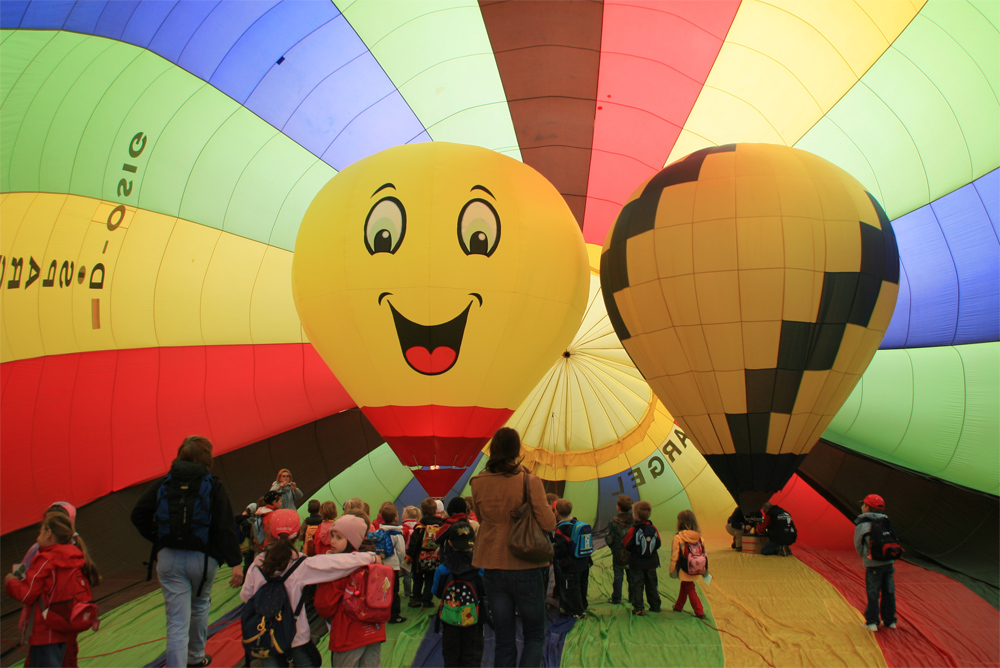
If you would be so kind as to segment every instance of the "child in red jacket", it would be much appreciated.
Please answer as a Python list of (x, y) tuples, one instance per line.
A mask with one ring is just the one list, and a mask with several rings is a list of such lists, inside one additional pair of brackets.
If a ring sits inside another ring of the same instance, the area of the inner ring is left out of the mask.
[(66, 578), (66, 571), (80, 570), (93, 587), (101, 580), (97, 568), (90, 559), (82, 541), (78, 536), (74, 545), (74, 531), (69, 517), (58, 514), (49, 514), (43, 519), (37, 541), (40, 548), (22, 580), (9, 573), (3, 580), (7, 595), (34, 609), (29, 645), (28, 665), (34, 668), (50, 667), (57, 668), (62, 666), (68, 641), (75, 638), (75, 634), (58, 632), (48, 626), (43, 611), (49, 605), (48, 595), (54, 588), (58, 578)]
[[(343, 603), (344, 590), (347, 583), (347, 578), (321, 584), (317, 588), (314, 604), (319, 615), (331, 623), (330, 641), (331, 665), (340, 668), (379, 666), (381, 662), (381, 645), (386, 639), (385, 625), (361, 622), (345, 614)], [(331, 547), (329, 554), (352, 553), (364, 547), (366, 551), (373, 551), (373, 546), (369, 540), (363, 547), (369, 528), (368, 522), (357, 516), (347, 514), (335, 521), (330, 531)], [(376, 563), (382, 563), (379, 555)]]

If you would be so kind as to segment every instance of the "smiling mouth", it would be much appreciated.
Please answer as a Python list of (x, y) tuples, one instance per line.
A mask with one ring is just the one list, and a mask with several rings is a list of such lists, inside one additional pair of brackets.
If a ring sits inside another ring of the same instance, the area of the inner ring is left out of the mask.
[[(457, 316), (448, 322), (428, 326), (415, 323), (398, 312), (390, 301), (389, 306), (391, 311), (402, 353), (408, 365), (414, 370), (423, 375), (439, 375), (451, 369), (457, 361), (464, 336), (465, 327), (472, 302)], [(477, 294), (471, 294), (479, 300), (481, 306), (482, 298)], [(383, 293), (379, 298), (380, 302), (388, 293)]]

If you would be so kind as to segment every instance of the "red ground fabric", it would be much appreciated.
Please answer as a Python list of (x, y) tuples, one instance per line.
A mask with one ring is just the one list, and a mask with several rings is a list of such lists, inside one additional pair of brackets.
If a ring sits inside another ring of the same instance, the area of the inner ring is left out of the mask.
[(207, 640), (205, 649), (206, 653), (212, 656), (212, 666), (229, 667), (243, 666), (245, 662), (245, 653), (243, 648), (241, 622), (237, 620), (215, 634)]

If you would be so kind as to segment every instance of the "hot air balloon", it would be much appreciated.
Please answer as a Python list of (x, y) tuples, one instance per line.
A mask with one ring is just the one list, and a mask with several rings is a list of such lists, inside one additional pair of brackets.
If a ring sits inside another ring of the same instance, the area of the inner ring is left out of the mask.
[(736, 144), (701, 150), (659, 171), (635, 191), (610, 232), (602, 254), (602, 285), (611, 320), (624, 346), (662, 401), (671, 409), (745, 512), (752, 512), (786, 483), (842, 405), (878, 348), (895, 306), (899, 280), (899, 262), (893, 231), (880, 205), (855, 179), (829, 162), (794, 148), (759, 144)]
[(362, 410), (431, 495), (444, 495), (564, 348), (581, 321), (586, 297), (587, 257), (582, 236), (561, 196), (541, 175), (521, 162), (478, 147), (435, 142), (391, 148), (356, 163), (339, 173), (316, 195), (300, 226), (292, 268), (295, 303), (309, 338)]
[[(340, 169), (387, 148), (416, 142), (475, 144), (525, 162), (557, 186), (588, 242), (599, 246), (637, 184), (692, 152), (736, 142), (790, 145), (831, 161), (858, 179), (887, 212), (900, 252), (900, 295), (882, 347), (799, 471), (797, 488), (815, 486), (841, 513), (857, 512), (858, 487), (881, 486), (910, 550), (995, 589), (1000, 376), (1000, 234), (998, 9), (995, 3), (955, 0), (816, 2), (438, 2), (63, 2), (0, 0), (0, 508), (4, 563), (15, 563), (36, 535), (31, 525), (54, 498), (76, 502), (86, 537), (105, 529), (102, 595), (139, 578), (148, 549), (118, 532), (131, 494), (165, 470), (182, 435), (202, 432), (217, 446), (217, 472), (242, 503), (257, 495), (254, 476), (280, 461), (314, 489), (382, 441), (313, 347), (300, 324), (291, 291), (292, 252), (301, 219), (315, 195)], [(537, 460), (597, 518), (604, 497), (585, 497), (583, 489), (613, 492), (653, 451), (605, 450), (574, 470), (583, 444), (550, 438), (530, 443)], [(901, 647), (885, 636), (853, 649), (856, 664), (997, 664), (994, 611), (954, 621), (966, 634), (981, 620), (993, 637), (935, 648), (932, 635), (956, 606), (938, 601), (930, 632)], [(151, 642), (95, 661), (139, 666), (155, 659), (161, 634), (141, 597), (108, 613), (101, 633), (81, 637), (81, 656), (110, 653), (145, 639)], [(794, 620), (774, 608), (762, 615), (778, 633), (772, 664), (827, 663), (846, 647), (817, 637), (830, 621), (808, 616), (835, 604), (797, 591), (796, 602), (816, 603)], [(683, 623), (645, 633), (666, 649), (649, 658), (754, 665), (762, 659), (729, 635), (699, 635), (696, 656)], [(583, 663), (601, 655), (599, 636), (579, 626), (566, 637), (564, 662)], [(672, 413), (610, 383), (606, 389), (633, 419)], [(659, 493), (666, 473), (631, 490), (635, 495)], [(416, 639), (395, 644), (401, 664), (415, 656)], [(700, 515), (712, 516), (702, 495), (690, 493)], [(339, 422), (346, 414), (367, 427), (345, 431)], [(944, 523), (962, 544), (941, 544)], [(725, 618), (725, 628), (739, 634), (738, 615)], [(808, 630), (809, 645), (796, 642), (796, 629)], [(714, 478), (706, 465), (697, 480)]]

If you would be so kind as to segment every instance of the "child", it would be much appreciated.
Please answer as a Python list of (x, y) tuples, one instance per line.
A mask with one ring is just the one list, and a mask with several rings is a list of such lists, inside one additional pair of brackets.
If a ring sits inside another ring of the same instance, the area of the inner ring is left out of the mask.
[(651, 612), (661, 612), (661, 599), (658, 592), (657, 568), (660, 564), (658, 552), (662, 542), (656, 527), (650, 522), (651, 504), (646, 501), (639, 501), (633, 505), (634, 524), (629, 529), (623, 541), (624, 548), (629, 552), (628, 575), (630, 598), (633, 608), (632, 614), (644, 615), (643, 589)]
[(447, 516), (438, 532), (437, 541), (442, 550), (442, 558), (444, 550), (448, 549), (447, 538), (447, 534), (451, 528), (460, 523), (463, 525), (467, 524), (471, 527), (467, 513), (467, 505), (464, 497), (456, 496), (451, 499), (447, 506)]
[(589, 578), (589, 570), (592, 560), (590, 556), (582, 557), (575, 557), (572, 536), (574, 525), (578, 521), (572, 515), (572, 502), (566, 499), (558, 499), (555, 503), (556, 518), (557, 522), (553, 536), (554, 558), (559, 567), (561, 578), (559, 582), (561, 597), (560, 612), (580, 619), (586, 616), (585, 610), (588, 606), (587, 593)]
[[(381, 662), (381, 643), (385, 642), (386, 632), (383, 624), (361, 622), (347, 615), (344, 610), (343, 602), (346, 580), (339, 580), (318, 585), (315, 600), (315, 606), (320, 615), (331, 622), (330, 645), (332, 666), (336, 668), (347, 668), (357, 666), (379, 666)], [(364, 551), (369, 523), (353, 514), (345, 514), (334, 523), (331, 532), (331, 554), (346, 554)]]
[(685, 544), (695, 544), (702, 540), (699, 526), (694, 513), (690, 510), (684, 510), (677, 515), (677, 532), (672, 541), (670, 569), (670, 576), (681, 580), (680, 590), (673, 610), (680, 613), (689, 597), (696, 617), (700, 619), (705, 619), (703, 607), (695, 587), (695, 582), (702, 576), (698, 575), (691, 575), (683, 569), (678, 569), (678, 562), (681, 556), (681, 550), (685, 548)]
[(47, 625), (43, 609), (48, 602), (47, 597), (57, 584), (79, 569), (92, 587), (100, 583), (98, 568), (91, 560), (82, 538), (75, 534), (72, 524), (68, 516), (60, 513), (47, 513), (41, 524), (37, 540), (39, 548), (22, 580), (12, 574), (7, 574), (3, 580), (7, 595), (23, 603), (28, 610), (34, 609), (29, 640), (29, 654), (27, 664), (35, 668), (60, 667), (66, 657), (67, 645), (71, 640), (75, 642), (75, 634), (55, 631)]
[(863, 499), (861, 506), (862, 513), (854, 520), (855, 526), (854, 543), (857, 552), (862, 559), (866, 573), (865, 577), (867, 598), (865, 613), (866, 628), (872, 632), (877, 632), (880, 619), (889, 629), (897, 628), (896, 606), (894, 588), (894, 560), (885, 560), (875, 559), (871, 553), (871, 534), (873, 522), (887, 517), (883, 512), (885, 508), (884, 500), (880, 495), (870, 494)]
[(269, 579), (287, 574), (284, 584), (290, 606), (295, 613), (295, 633), (290, 653), (286, 656), (275, 656), (262, 659), (262, 666), (287, 666), (289, 657), (296, 667), (321, 665), (321, 657), (311, 638), (308, 616), (303, 603), (303, 590), (309, 585), (329, 582), (343, 578), (362, 566), (376, 561), (372, 553), (328, 554), (307, 559), (295, 549), (293, 541), (298, 534), (300, 527), (297, 511), (285, 509), (273, 512), (268, 527), (272, 534), (268, 547), (255, 558), (253, 567), (247, 572), (239, 597), (246, 603), (251, 600), (255, 594)]
[(254, 516), (260, 518), (256, 524), (255, 533), (255, 547), (258, 552), (265, 548), (271, 539), (271, 533), (268, 528), (269, 516), (273, 512), (282, 508), (282, 500), (281, 493), (277, 491), (268, 491), (262, 499), (264, 505), (259, 505)]
[[(433, 592), (432, 587), (435, 570), (440, 563), (440, 553), (436, 537), (443, 520), (436, 516), (437, 504), (434, 498), (426, 498), (421, 504), (422, 518), (412, 532), (406, 558), (410, 563), (413, 576), (413, 595), (408, 605), (414, 608), (418, 607), (431, 608), (435, 607), (432, 601)], [(436, 549), (438, 556), (433, 554)]]
[(337, 515), (336, 505), (331, 500), (321, 503), (320, 510), (321, 523), (310, 542), (307, 538), (304, 548), (307, 555), (309, 556), (325, 554), (329, 552), (330, 544), (330, 531)]
[(616, 605), (622, 603), (622, 588), (630, 553), (624, 549), (624, 539), (633, 522), (632, 506), (634, 501), (629, 496), (622, 494), (618, 498), (616, 503), (618, 514), (609, 521), (605, 531), (607, 545), (611, 551), (613, 571), (613, 590), (609, 603)]
[(401, 566), (406, 556), (405, 544), (402, 533), (402, 526), (397, 524), (398, 518), (398, 512), (394, 504), (387, 502), (382, 505), (380, 512), (381, 523), (379, 529), (391, 538), (394, 552), (384, 558), (383, 563), (393, 568), (395, 574), (390, 623), (400, 623), (407, 620), (400, 615), (401, 602), (399, 590)]
[(322, 523), (323, 519), (320, 515), (321, 502), (317, 499), (310, 499), (307, 506), (309, 514), (303, 522), (300, 528), (297, 540), (305, 542), (312, 539), (319, 525)]
[[(402, 528), (404, 541), (407, 551), (409, 548), (411, 535), (414, 528), (419, 521), (420, 517), (420, 510), (414, 506), (405, 506), (403, 513), (403, 519)], [(405, 556), (401, 563), (401, 572), (403, 579), (403, 589), (405, 597), (410, 598), (412, 594), (412, 582), (411, 565)]]
[(442, 650), (445, 667), (477, 667), (481, 665), (484, 641), (483, 626), (487, 612), (482, 570), (472, 566), (472, 556), (475, 544), (475, 535), (470, 523), (465, 521), (456, 523), (449, 529), (443, 543), (445, 555), (441, 564), (436, 570), (433, 583), (434, 595), (442, 599), (438, 614), (438, 623), (442, 633)]

